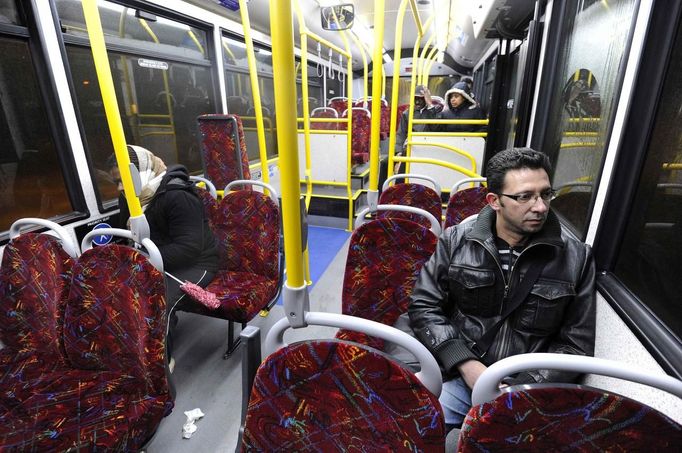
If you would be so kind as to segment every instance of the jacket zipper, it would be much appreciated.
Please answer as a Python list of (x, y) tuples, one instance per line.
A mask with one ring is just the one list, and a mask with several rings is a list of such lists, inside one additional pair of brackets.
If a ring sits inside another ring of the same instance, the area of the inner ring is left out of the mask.
[[(485, 250), (492, 256), (497, 265), (505, 285), (502, 303), (500, 309), (500, 314), (502, 314), (504, 306), (507, 302), (507, 298), (513, 279), (513, 273), (516, 265), (526, 251), (541, 244), (552, 245), (547, 243), (542, 242), (530, 245), (523, 250), (512, 266), (509, 273), (509, 280), (505, 278), (504, 273), (496, 253), (494, 253), (484, 243), (477, 239), (472, 239), (482, 245)], [(505, 357), (509, 349), (509, 336), (510, 338), (508, 323), (505, 322), (496, 336), (501, 336), (500, 341), (497, 342), (493, 341), (491, 348), (490, 355), (497, 357)]]

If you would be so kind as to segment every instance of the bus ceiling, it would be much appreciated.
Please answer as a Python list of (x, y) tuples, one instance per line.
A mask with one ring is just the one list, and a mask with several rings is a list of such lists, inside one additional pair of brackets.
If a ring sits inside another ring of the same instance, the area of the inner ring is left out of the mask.
[[(434, 15), (435, 19), (427, 35), (436, 32), (435, 46), (445, 49), (445, 63), (459, 73), (468, 73), (476, 64), (496, 39), (521, 39), (525, 36), (528, 24), (533, 17), (536, 3), (545, 3), (540, 0), (415, 0), (415, 4), (422, 22)], [(364, 43), (373, 43), (374, 1), (326, 0), (297, 0), (306, 15), (306, 25), (310, 31), (341, 47), (344, 43), (336, 30), (326, 30), (320, 17), (330, 7), (338, 7), (349, 4), (354, 6), (352, 27), (348, 28)], [(269, 0), (249, 0), (248, 5), (252, 28), (266, 35), (270, 36)], [(385, 0), (385, 28), (383, 46), (387, 54), (392, 56), (395, 43), (395, 29), (389, 24), (395, 24), (401, 0)], [(403, 58), (408, 57), (419, 33), (409, 3), (404, 23), (402, 38)], [(186, 0), (240, 23), (240, 13), (218, 5), (218, 0)], [(353, 50), (354, 69), (362, 69), (362, 59), (358, 50)], [(299, 38), (296, 33), (297, 46)]]

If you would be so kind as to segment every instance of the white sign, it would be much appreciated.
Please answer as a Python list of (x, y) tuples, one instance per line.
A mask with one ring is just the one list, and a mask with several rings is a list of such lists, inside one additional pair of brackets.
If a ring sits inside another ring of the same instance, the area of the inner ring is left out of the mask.
[(168, 63), (161, 61), (147, 59), (139, 58), (138, 61), (139, 66), (148, 68), (157, 69), (168, 70)]

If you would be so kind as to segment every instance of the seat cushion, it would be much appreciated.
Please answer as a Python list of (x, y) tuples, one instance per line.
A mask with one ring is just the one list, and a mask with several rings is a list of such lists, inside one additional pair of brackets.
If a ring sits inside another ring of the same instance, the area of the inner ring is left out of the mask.
[(11, 451), (125, 451), (137, 450), (150, 438), (163, 416), (170, 412), (172, 402), (168, 393), (160, 396), (147, 394), (144, 390), (146, 385), (133, 376), (108, 371), (98, 372), (78, 370), (53, 375), (50, 384), (37, 391), (21, 405), (0, 416), (0, 445)]
[(475, 187), (458, 191), (451, 195), (446, 211), (446, 218), (444, 228), (459, 224), (466, 218), (472, 215), (479, 213), (481, 209), (487, 205), (486, 198), (488, 191), (487, 187)]
[(30, 397), (52, 377), (53, 373), (65, 370), (65, 364), (60, 355), (34, 354), (30, 352), (21, 353), (9, 348), (0, 350), (0, 412), (14, 408)]
[(191, 312), (220, 318), (242, 323), (248, 322), (268, 303), (273, 299), (277, 291), (277, 281), (255, 274), (244, 272), (219, 271), (205, 290), (215, 293), (222, 305), (215, 310), (211, 310), (198, 303), (192, 305)]
[(322, 452), (334, 451), (383, 452), (443, 451), (445, 437), (442, 411), (436, 397), (426, 390), (413, 374), (377, 351), (349, 343), (333, 341), (305, 341), (281, 349), (270, 355), (257, 371), (249, 403), (241, 451)]

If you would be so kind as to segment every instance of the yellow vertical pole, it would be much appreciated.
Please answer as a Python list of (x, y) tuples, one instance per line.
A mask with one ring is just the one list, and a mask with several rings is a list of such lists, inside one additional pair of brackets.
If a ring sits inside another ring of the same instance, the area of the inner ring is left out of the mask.
[(421, 74), (421, 80), (420, 84), (428, 87), (428, 82), (430, 70), (437, 54), (438, 50), (436, 47), (432, 47), (427, 56), (423, 64)]
[(256, 119), (257, 133), (257, 137), (259, 149), (259, 154), (261, 162), (261, 175), (262, 179), (265, 183), (269, 183), (269, 174), (267, 160), (267, 152), (264, 128), (263, 116), (259, 86), (258, 82), (257, 69), (251, 32), (250, 20), (246, 0), (239, 0), (239, 4), (246, 47), (251, 87), (254, 106)]
[[(364, 49), (363, 45), (359, 39), (357, 38), (355, 34), (351, 32), (350, 34), (351, 38), (359, 50), (362, 58), (363, 64), (363, 95), (366, 102), (368, 93), (368, 65), (366, 53)], [(352, 99), (349, 94), (348, 98), (349, 100), (349, 108), (351, 107), (351, 103)], [(349, 74), (351, 77), (352, 79), (352, 74)]]
[(119, 167), (123, 187), (131, 219), (144, 217), (139, 200), (135, 194), (132, 178), (129, 169), (130, 164), (125, 136), (118, 106), (101, 23), (97, 6), (96, 0), (83, 0), (82, 4), (92, 52), (108, 125), (109, 127), (117, 162)]
[(408, 0), (402, 0), (398, 9), (396, 23), (395, 33), (394, 56), (393, 55), (394, 64), (392, 84), (390, 122), (389, 138), (388, 153), (389, 159), (388, 163), (387, 176), (393, 176), (394, 160), (394, 151), (396, 144), (396, 132), (398, 125), (399, 118), (397, 118), (397, 114), (399, 91), (400, 69), (402, 41), (402, 35), (404, 19)]
[(418, 84), (423, 84), (423, 72), (425, 63), (427, 58), (427, 54), (430, 50), (431, 44), (435, 36), (435, 32), (427, 41), (421, 51), (419, 59), (417, 65), (417, 78)]
[(348, 202), (349, 211), (348, 224), (348, 231), (352, 231), (353, 227), (353, 204), (351, 182), (352, 150), (352, 120), (353, 116), (352, 103), (353, 89), (352, 91), (353, 79), (352, 57), (350, 45), (345, 31), (342, 31), (340, 35), (344, 43), (344, 47), (348, 55), (346, 59), (347, 67), (347, 72), (345, 80), (347, 85), (348, 112), (347, 119), (348, 121), (346, 134), (347, 136), (347, 163), (346, 182)]
[(374, 0), (374, 48), (373, 65), (371, 127), (370, 154), (370, 177), (369, 184), (368, 203), (371, 210), (375, 210), (378, 200), (379, 147), (380, 135), (381, 110), (383, 62), (382, 47), (384, 32), (384, 16), (385, 0)]
[[(289, 316), (290, 309), (287, 305), (287, 291), (306, 291), (303, 276), (301, 230), (300, 191), (297, 140), (296, 99), (296, 88), (295, 77), (291, 1), (271, 1), (269, 5), (270, 9), (273, 65), (274, 75), (275, 115), (279, 154), (279, 163), (281, 171), (281, 182), (284, 236), (287, 278), (285, 285), (285, 310)], [(304, 322), (299, 318), (299, 322)]]

